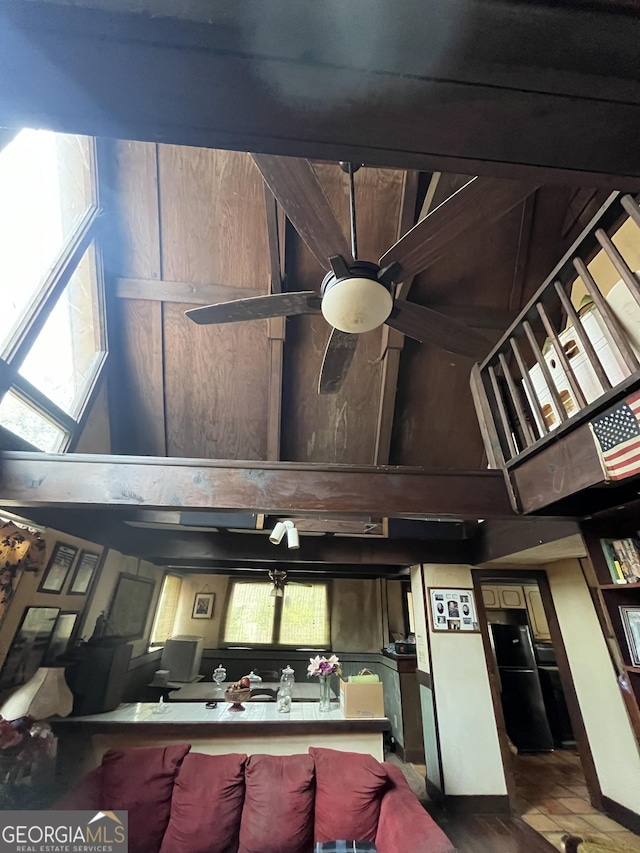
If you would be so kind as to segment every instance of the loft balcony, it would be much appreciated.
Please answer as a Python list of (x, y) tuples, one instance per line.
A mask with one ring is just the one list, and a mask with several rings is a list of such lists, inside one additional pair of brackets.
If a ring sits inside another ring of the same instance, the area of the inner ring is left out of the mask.
[[(514, 503), (522, 514), (539, 512), (584, 515), (638, 495), (640, 460), (636, 471), (632, 445), (634, 428), (640, 434), (637, 417), (629, 406), (640, 387), (640, 211), (637, 198), (614, 191), (481, 365), (472, 370), (471, 387), (490, 468), (504, 468), (511, 485)], [(628, 405), (605, 422), (598, 420), (626, 401)], [(628, 444), (619, 443), (618, 464), (609, 445), (626, 439)]]

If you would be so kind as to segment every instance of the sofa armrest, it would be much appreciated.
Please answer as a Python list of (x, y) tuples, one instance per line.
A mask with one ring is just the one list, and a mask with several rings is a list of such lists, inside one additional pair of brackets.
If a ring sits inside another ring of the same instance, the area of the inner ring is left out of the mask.
[(104, 804), (102, 800), (102, 767), (99, 766), (80, 778), (78, 782), (50, 807), (56, 810), (99, 810)]
[(456, 853), (452, 843), (419, 802), (399, 769), (391, 765), (385, 765), (389, 779), (389, 786), (383, 795), (376, 838), (377, 853), (434, 853)]

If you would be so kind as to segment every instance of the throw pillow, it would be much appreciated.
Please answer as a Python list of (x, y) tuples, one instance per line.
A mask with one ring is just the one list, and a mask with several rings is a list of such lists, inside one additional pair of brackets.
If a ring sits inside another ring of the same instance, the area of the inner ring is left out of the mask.
[(104, 807), (114, 810), (128, 809), (129, 853), (158, 853), (169, 821), (174, 780), (185, 756), (191, 747), (187, 744), (181, 744), (164, 747), (114, 750), (110, 750), (102, 758), (102, 779)]
[(316, 785), (314, 842), (328, 842), (338, 839), (353, 838), (374, 842), (376, 837), (382, 792), (387, 782), (387, 775), (383, 766), (369, 755), (312, 747), (308, 750), (315, 762)]
[(309, 755), (274, 756), (268, 755), (253, 755), (248, 758), (245, 773), (246, 792), (240, 828), (240, 843), (238, 853), (297, 853), (311, 849), (313, 837), (314, 763)]
[(244, 770), (247, 757), (243, 754), (210, 755), (192, 752), (185, 757), (175, 781), (171, 805), (171, 818), (162, 842), (161, 853), (236, 853), (245, 788), (244, 783)]

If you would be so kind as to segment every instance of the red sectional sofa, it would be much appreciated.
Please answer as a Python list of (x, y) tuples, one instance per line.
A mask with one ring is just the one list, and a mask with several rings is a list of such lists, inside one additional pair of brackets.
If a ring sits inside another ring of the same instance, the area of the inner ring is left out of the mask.
[(451, 842), (419, 803), (398, 767), (379, 763), (371, 756), (312, 747), (307, 754), (284, 756), (232, 754), (216, 756), (192, 752), (187, 744), (155, 748), (114, 750), (105, 753), (101, 766), (84, 776), (56, 806), (61, 809), (128, 810), (129, 853), (312, 853), (315, 842), (350, 840), (375, 842), (377, 853), (455, 853)]

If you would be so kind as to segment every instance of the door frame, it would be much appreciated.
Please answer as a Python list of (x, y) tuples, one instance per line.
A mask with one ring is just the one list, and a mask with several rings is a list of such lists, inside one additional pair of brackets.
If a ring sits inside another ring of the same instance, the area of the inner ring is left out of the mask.
[(482, 596), (482, 584), (489, 582), (522, 584), (528, 581), (537, 582), (556, 657), (560, 679), (591, 803), (596, 808), (604, 812), (603, 797), (567, 655), (546, 571), (539, 569), (514, 567), (506, 570), (496, 570), (472, 568), (472, 579), (489, 680), (508, 795), (511, 808), (514, 812), (517, 798), (511, 751), (509, 745), (500, 697), (500, 691), (494, 664), (489, 633), (487, 615)]

